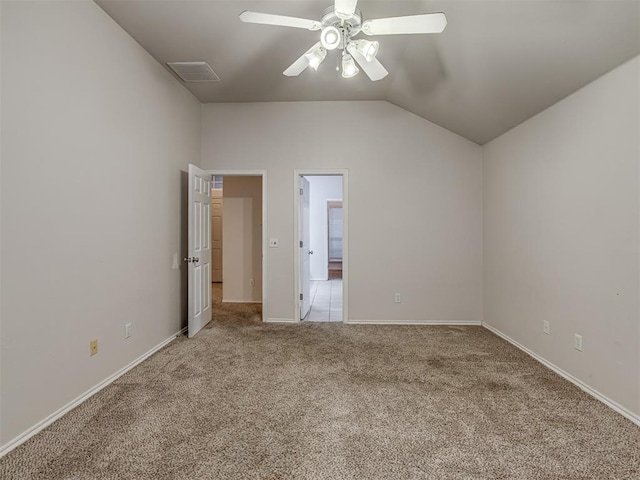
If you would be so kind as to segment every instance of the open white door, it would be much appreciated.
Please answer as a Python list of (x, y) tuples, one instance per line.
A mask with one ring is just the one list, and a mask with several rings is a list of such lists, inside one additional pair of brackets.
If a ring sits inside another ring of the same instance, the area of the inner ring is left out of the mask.
[(308, 180), (301, 176), (299, 185), (300, 189), (299, 202), (299, 218), (298, 222), (299, 234), (299, 272), (300, 310), (300, 320), (303, 320), (309, 312), (310, 308), (310, 260), (309, 256), (312, 252), (309, 250), (310, 238), (310, 201), (309, 184)]
[(211, 176), (196, 166), (189, 164), (189, 190), (188, 201), (189, 207), (188, 230), (188, 256), (185, 260), (188, 264), (188, 336), (192, 337), (211, 320)]

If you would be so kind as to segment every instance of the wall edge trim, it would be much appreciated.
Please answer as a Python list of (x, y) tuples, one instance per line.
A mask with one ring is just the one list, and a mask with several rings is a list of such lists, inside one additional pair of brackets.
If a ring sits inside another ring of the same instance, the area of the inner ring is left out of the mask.
[(367, 324), (374, 325), (404, 325), (449, 326), (481, 326), (482, 322), (479, 320), (404, 320), (381, 320), (359, 319), (350, 319), (344, 324), (354, 324), (363, 325)]
[(610, 408), (626, 418), (636, 425), (640, 426), (640, 415), (635, 413), (606, 396), (585, 383), (534, 352), (511, 338), (496, 328), (483, 321), (482, 326), (488, 330), (516, 347), (530, 356), (534, 359), (579, 388), (583, 391), (601, 402)]
[(246, 300), (238, 299), (240, 300), (234, 299), (223, 299), (221, 303), (237, 303), (256, 304), (261, 304), (264, 302), (260, 301), (250, 300)]
[(0, 446), (0, 458), (12, 451), (49, 426), (69, 412), (112, 383), (133, 368), (173, 341), (179, 336), (187, 333), (187, 327), (185, 327), (138, 357), (130, 363), (92, 387), (68, 403), (26, 430), (5, 444)]

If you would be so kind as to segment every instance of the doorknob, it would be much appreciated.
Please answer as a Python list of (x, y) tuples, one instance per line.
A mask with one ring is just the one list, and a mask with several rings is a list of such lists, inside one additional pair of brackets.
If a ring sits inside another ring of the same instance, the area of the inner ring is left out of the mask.
[(194, 263), (198, 263), (200, 261), (199, 257), (193, 257), (193, 261)]
[(191, 257), (185, 257), (183, 260), (187, 263), (191, 263), (192, 261)]
[(309, 250), (309, 254), (312, 255), (314, 253), (313, 250)]
[(198, 258), (200, 257), (187, 257), (183, 260), (187, 263), (198, 263), (200, 259)]

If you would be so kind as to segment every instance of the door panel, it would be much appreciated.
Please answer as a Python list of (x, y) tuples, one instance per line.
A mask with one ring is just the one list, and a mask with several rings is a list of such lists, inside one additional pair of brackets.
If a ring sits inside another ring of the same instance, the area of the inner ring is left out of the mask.
[[(216, 250), (212, 250), (212, 271), (216, 271), (217, 270), (221, 271), (222, 269), (222, 253), (220, 249)], [(221, 280), (216, 280), (212, 275), (212, 281), (214, 282), (219, 281)]]
[(189, 209), (188, 232), (188, 256), (187, 260), (189, 272), (188, 293), (188, 336), (192, 337), (211, 320), (211, 218), (211, 190), (210, 175), (193, 165), (189, 165)]
[(223, 189), (212, 189), (211, 218), (211, 229), (212, 251), (212, 282), (222, 282), (222, 230), (223, 195)]
[(222, 249), (222, 217), (220, 212), (216, 217), (215, 210), (212, 216), (212, 244), (213, 248)]

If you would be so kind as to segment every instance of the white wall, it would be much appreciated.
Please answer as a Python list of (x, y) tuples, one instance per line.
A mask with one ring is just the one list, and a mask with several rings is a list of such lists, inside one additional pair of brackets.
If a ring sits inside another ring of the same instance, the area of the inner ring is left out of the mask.
[[(223, 301), (232, 302), (260, 302), (262, 298), (262, 177), (254, 176), (225, 176), (223, 185)], [(255, 283), (254, 287), (249, 284), (252, 278)]]
[[(637, 57), (488, 144), (484, 148), (484, 317), (486, 322), (632, 412), (640, 413), (639, 231), (640, 89), (639, 61)], [(573, 347), (574, 332), (583, 335), (584, 351), (579, 353)], [(543, 319), (550, 321), (551, 335), (543, 335)]]
[(306, 177), (309, 182), (310, 189), (310, 244), (309, 248), (314, 252), (310, 259), (310, 276), (312, 280), (328, 280), (328, 233), (327, 200), (342, 200), (343, 188), (342, 176), (316, 176), (312, 175)]
[[(202, 165), (208, 169), (263, 169), (268, 171), (267, 198), (267, 236), (279, 238), (279, 248), (266, 248), (268, 292), (265, 304), (267, 318), (294, 319), (294, 169), (349, 169), (349, 316), (351, 320), (482, 320), (482, 208), (481, 147), (387, 102), (301, 102), (280, 103), (207, 104), (203, 106), (202, 142)], [(395, 304), (392, 298), (397, 291), (403, 295), (403, 303)]]
[[(2, 2), (2, 88), (2, 274), (2, 420), (0, 441), (3, 445), (181, 329), (180, 271), (171, 269), (173, 253), (181, 253), (181, 173), (189, 163), (199, 163), (200, 103), (93, 2), (45, 2)], [(99, 339), (99, 354), (89, 357), (89, 340)], [(133, 321), (133, 338), (124, 340), (124, 324)]]

